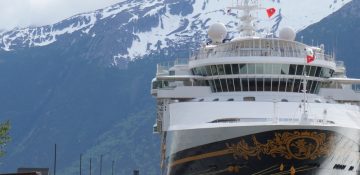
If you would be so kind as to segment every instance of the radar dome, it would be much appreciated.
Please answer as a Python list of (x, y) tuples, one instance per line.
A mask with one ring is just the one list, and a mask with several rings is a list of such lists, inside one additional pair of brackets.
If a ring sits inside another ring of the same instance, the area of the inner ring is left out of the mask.
[(279, 33), (279, 37), (280, 39), (294, 41), (296, 37), (296, 33), (294, 29), (290, 27), (285, 27), (281, 29)]
[(214, 43), (222, 43), (222, 42), (225, 38), (227, 34), (227, 30), (224, 24), (220, 23), (216, 23), (214, 24), (209, 27), (208, 34), (210, 38), (213, 42)]

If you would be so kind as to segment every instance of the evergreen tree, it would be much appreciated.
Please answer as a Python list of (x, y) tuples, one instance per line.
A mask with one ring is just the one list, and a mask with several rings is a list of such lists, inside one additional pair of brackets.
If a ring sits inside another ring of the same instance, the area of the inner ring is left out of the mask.
[(0, 157), (4, 156), (5, 152), (5, 147), (6, 145), (10, 140), (9, 132), (10, 128), (10, 123), (8, 120), (7, 122), (1, 123), (0, 126)]

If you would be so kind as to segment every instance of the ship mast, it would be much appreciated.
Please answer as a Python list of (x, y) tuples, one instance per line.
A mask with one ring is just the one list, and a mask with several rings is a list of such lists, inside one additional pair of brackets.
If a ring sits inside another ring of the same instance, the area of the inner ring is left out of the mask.
[(256, 32), (256, 28), (253, 22), (256, 18), (257, 19), (251, 12), (259, 10), (263, 8), (261, 8), (258, 0), (240, 0), (240, 3), (239, 0), (238, 0), (235, 6), (229, 7), (229, 9), (231, 9), (238, 10), (243, 12), (242, 16), (239, 17), (241, 26), (240, 24), (238, 28), (238, 29), (241, 36), (248, 37), (255, 36)]
[(302, 81), (303, 87), (302, 91), (303, 93), (303, 113), (301, 117), (300, 122), (302, 124), (307, 124), (309, 123), (308, 116), (309, 118), (308, 113), (308, 107), (307, 90), (307, 82), (308, 84), (307, 80), (308, 76), (307, 77), (308, 73), (306, 71), (306, 66), (304, 65), (308, 65), (307, 61), (304, 59), (305, 60), (304, 64), (303, 77), (303, 83)]

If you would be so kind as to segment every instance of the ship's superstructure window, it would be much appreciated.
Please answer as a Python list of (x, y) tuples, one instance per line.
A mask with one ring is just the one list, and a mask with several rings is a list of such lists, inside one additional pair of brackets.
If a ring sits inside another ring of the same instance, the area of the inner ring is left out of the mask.
[[(191, 58), (195, 60), (211, 58), (230, 57), (251, 57), (258, 56), (265, 57), (263, 56), (286, 57), (290, 57), (303, 58), (306, 56), (304, 50), (306, 46), (300, 43), (289, 41), (284, 40), (268, 39), (252, 39), (248, 40), (242, 40), (242, 41), (226, 43), (222, 45), (220, 45), (215, 49), (210, 49), (201, 51), (193, 57)], [(318, 60), (327, 60), (332, 61), (333, 59), (331, 56), (327, 55), (326, 56), (322, 50), (314, 50), (315, 56)]]
[(245, 97), (244, 96), (243, 101), (256, 101), (256, 98), (254, 97)]
[(169, 82), (167, 81), (153, 81), (152, 84), (152, 89), (160, 89), (166, 87), (168, 87), (169, 86)]
[(230, 75), (242, 75), (263, 74), (267, 75), (271, 74), (276, 75), (296, 75), (301, 76), (305, 74), (308, 76), (312, 77), (329, 78), (333, 76), (334, 72), (335, 71), (328, 68), (316, 66), (288, 64), (265, 64), (259, 63), (257, 64), (251, 63), (249, 64), (225, 64), (205, 66), (195, 68), (191, 69), (194, 75), (207, 76)]
[(304, 76), (306, 74), (309, 78), (307, 81), (306, 89), (308, 93), (318, 93), (319, 90), (322, 83), (321, 79), (333, 77), (334, 70), (323, 67), (306, 65), (286, 64), (248, 63), (250, 64), (228, 64), (212, 65), (193, 68), (192, 72), (196, 75), (211, 77), (211, 79), (208, 79), (206, 84), (210, 85), (213, 92), (219, 92), (260, 91), (283, 92), (294, 92), (299, 93), (303, 92)]

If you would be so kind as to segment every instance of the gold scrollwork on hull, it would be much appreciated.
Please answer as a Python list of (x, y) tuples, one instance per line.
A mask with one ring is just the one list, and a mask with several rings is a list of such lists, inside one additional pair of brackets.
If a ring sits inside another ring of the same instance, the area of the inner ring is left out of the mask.
[(311, 159), (313, 160), (319, 157), (327, 155), (330, 153), (332, 146), (335, 140), (335, 134), (330, 134), (306, 131), (295, 131), (293, 132), (276, 132), (274, 139), (268, 140), (264, 144), (258, 141), (255, 135), (252, 136), (253, 145), (249, 145), (243, 138), (239, 142), (235, 144), (231, 144), (227, 143), (226, 145), (229, 150), (233, 155), (235, 159), (242, 158), (247, 160), (251, 157), (256, 157), (260, 160), (262, 155), (269, 155), (273, 157), (281, 156), (287, 159), (299, 159), (297, 160)]

